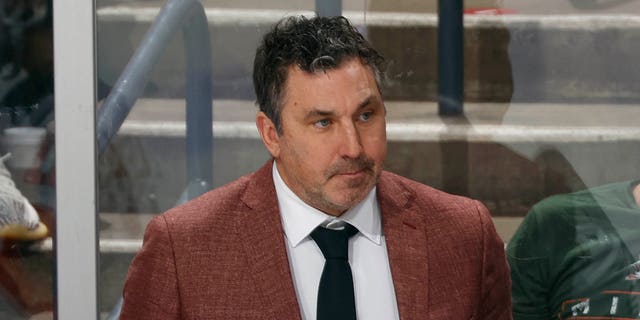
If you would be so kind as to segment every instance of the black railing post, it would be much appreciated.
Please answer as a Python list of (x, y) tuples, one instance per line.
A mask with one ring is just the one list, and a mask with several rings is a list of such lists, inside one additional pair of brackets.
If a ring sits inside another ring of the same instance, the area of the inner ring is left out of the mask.
[(464, 53), (463, 0), (439, 0), (438, 5), (438, 52), (439, 114), (445, 116), (463, 114), (464, 68)]
[(319, 16), (327, 17), (338, 16), (342, 16), (342, 0), (316, 0), (315, 2), (316, 14)]

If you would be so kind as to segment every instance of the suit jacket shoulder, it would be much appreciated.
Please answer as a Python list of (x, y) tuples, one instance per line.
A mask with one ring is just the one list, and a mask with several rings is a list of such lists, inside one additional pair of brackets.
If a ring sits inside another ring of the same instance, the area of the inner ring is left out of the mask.
[(175, 232), (190, 232), (199, 231), (209, 233), (206, 231), (214, 227), (220, 230), (225, 230), (233, 226), (229, 222), (235, 212), (240, 211), (247, 206), (240, 200), (251, 180), (252, 174), (242, 177), (224, 186), (212, 190), (188, 202), (173, 208), (162, 214), (169, 227)]
[[(511, 319), (510, 280), (502, 242), (495, 230), (489, 212), (480, 202), (467, 198), (446, 193), (409, 179), (383, 171), (378, 186), (378, 197), (382, 214), (383, 224), (400, 312), (406, 318), (419, 318), (421, 314), (428, 314), (434, 318), (479, 319)], [(405, 304), (412, 301), (427, 301), (426, 304)]]
[(491, 217), (485, 206), (478, 201), (466, 197), (450, 194), (407, 178), (388, 172), (383, 172), (380, 179), (378, 197), (382, 203), (390, 203), (398, 209), (405, 208), (415, 208), (419, 214), (419, 218), (428, 224), (441, 226), (437, 229), (446, 229), (455, 232), (463, 230), (467, 233), (482, 235), (482, 227), (488, 224), (492, 226)]
[(230, 184), (214, 190), (154, 218), (146, 229), (143, 247), (130, 267), (124, 291), (124, 301), (121, 319), (277, 319), (281, 316), (288, 319), (299, 319), (299, 312), (291, 279), (290, 271), (271, 173), (271, 165), (267, 164), (256, 173), (243, 177)]

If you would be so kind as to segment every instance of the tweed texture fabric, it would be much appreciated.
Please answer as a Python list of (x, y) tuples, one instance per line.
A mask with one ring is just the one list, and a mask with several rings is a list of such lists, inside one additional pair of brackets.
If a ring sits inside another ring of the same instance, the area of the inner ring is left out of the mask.
[[(143, 246), (130, 267), (124, 290), (124, 302), (121, 319), (285, 319), (297, 320), (301, 318), (290, 270), (272, 177), (272, 162), (270, 161), (258, 171), (154, 218), (147, 227)], [(496, 233), (487, 209), (476, 201), (448, 194), (388, 172), (383, 172), (378, 183), (377, 192), (399, 311), (401, 319), (511, 319), (510, 280), (502, 242)]]

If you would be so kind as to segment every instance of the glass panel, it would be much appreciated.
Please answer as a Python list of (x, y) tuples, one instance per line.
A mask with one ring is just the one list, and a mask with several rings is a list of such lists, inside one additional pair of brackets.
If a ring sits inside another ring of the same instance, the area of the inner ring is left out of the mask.
[[(313, 11), (313, 2), (202, 1), (208, 22), (213, 78), (213, 153), (204, 170), (189, 175), (189, 157), (187, 136), (187, 107), (185, 98), (188, 93), (185, 38), (178, 24), (166, 47), (161, 50), (158, 62), (153, 67), (147, 84), (120, 128), (99, 157), (100, 288), (101, 318), (114, 319), (118, 312), (118, 305), (129, 264), (141, 245), (144, 230), (151, 218), (205, 190), (223, 185), (259, 168), (269, 157), (258, 136), (254, 123), (256, 111), (251, 76), (254, 52), (261, 34), (288, 11)], [(164, 3), (157, 1), (117, 1), (97, 0), (97, 57), (99, 108), (104, 108), (125, 67), (138, 48)], [(212, 169), (212, 183), (202, 186), (202, 180), (206, 181), (207, 168)], [(206, 41), (200, 41), (202, 47)]]
[[(503, 15), (485, 16), (467, 14), (467, 88), (477, 80), (476, 92), (504, 93), (506, 104), (496, 104), (496, 99), (468, 103), (467, 107), (479, 108), (474, 119), (468, 116), (475, 132), (489, 131), (481, 143), (469, 142), (469, 194), (484, 201), (492, 210), (499, 230), (508, 244), (507, 253), (512, 270), (514, 310), (515, 318), (545, 318), (566, 319), (572, 317), (597, 318), (638, 318), (640, 307), (638, 289), (640, 246), (638, 195), (637, 188), (640, 133), (635, 119), (640, 115), (637, 79), (640, 74), (636, 61), (640, 5), (635, 1), (531, 1), (503, 0), (500, 5)], [(492, 119), (485, 119), (490, 109)], [(483, 123), (498, 125), (482, 127)]]
[[(388, 116), (388, 153), (386, 169), (451, 193), (472, 197), (483, 202), (491, 210), (497, 230), (507, 246), (512, 268), (529, 276), (526, 280), (514, 275), (514, 288), (521, 288), (513, 298), (531, 308), (522, 313), (542, 311), (547, 318), (576, 314), (636, 318), (640, 311), (638, 291), (640, 240), (634, 184), (622, 182), (638, 178), (640, 132), (636, 124), (639, 114), (637, 47), (640, 25), (638, 1), (627, 0), (565, 0), (561, 1), (465, 0), (464, 81), (465, 115), (457, 117), (440, 117), (438, 106), (437, 1), (374, 1), (344, 0), (344, 12), (386, 57), (387, 71), (384, 92)], [(255, 107), (251, 79), (253, 53), (261, 34), (283, 15), (313, 9), (313, 1), (204, 1), (212, 46), (213, 95), (213, 182), (200, 189), (202, 176), (187, 174), (195, 165), (187, 160), (185, 97), (187, 91), (184, 37), (178, 31), (161, 55), (133, 109), (100, 156), (101, 296), (103, 318), (116, 309), (129, 262), (140, 246), (144, 228), (151, 218), (185, 200), (204, 189), (220, 186), (258, 168), (269, 158), (254, 128)], [(97, 0), (99, 97), (103, 105), (161, 7), (160, 1), (129, 1)], [(570, 193), (605, 185), (602, 189), (566, 196)], [(528, 262), (517, 266), (520, 257)], [(533, 221), (521, 225), (525, 217)], [(556, 278), (566, 282), (549, 283)]]
[(640, 134), (637, 124), (639, 113), (638, 79), (640, 72), (637, 64), (640, 4), (636, 1), (601, 0), (529, 1), (504, 0), (500, 1), (465, 1), (464, 79), (465, 115), (460, 117), (437, 116), (438, 84), (436, 1), (369, 2), (367, 14), (368, 36), (387, 58), (389, 80), (385, 93), (387, 98), (389, 147), (386, 168), (443, 190), (481, 200), (491, 210), (497, 230), (505, 242), (512, 269), (516, 318), (565, 319), (572, 316), (592, 317), (637, 318), (640, 313), (640, 228), (639, 190), (637, 186)]
[(54, 310), (54, 276), (55, 257), (52, 250), (52, 240), (55, 234), (55, 158), (54, 139), (53, 58), (52, 1), (1, 1), (0, 6), (0, 319), (28, 319), (35, 316), (39, 319), (52, 319)]

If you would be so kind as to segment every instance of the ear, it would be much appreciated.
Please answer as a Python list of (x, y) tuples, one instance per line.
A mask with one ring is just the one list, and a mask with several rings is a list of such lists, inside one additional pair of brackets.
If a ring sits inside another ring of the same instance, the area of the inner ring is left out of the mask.
[(265, 146), (273, 157), (277, 159), (279, 157), (280, 149), (280, 142), (278, 133), (274, 123), (267, 116), (264, 112), (259, 112), (256, 117), (256, 125), (262, 140)]

